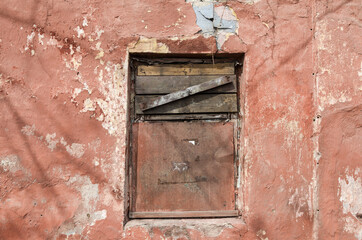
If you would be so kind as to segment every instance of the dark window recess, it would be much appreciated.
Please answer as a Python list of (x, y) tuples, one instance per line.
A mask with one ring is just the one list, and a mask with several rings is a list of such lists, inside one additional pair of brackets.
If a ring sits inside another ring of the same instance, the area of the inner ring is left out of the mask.
[(150, 58), (132, 57), (132, 100), (131, 119), (130, 190), (130, 203), (129, 218), (169, 218), (238, 216), (235, 200), (235, 189), (237, 145), (236, 137), (239, 130), (237, 86), (236, 60), (225, 58), (220, 59), (200, 58)]

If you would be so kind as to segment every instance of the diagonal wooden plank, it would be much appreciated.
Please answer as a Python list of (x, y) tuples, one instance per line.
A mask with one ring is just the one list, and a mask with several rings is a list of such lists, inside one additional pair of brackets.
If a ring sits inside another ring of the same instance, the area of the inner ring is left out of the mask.
[[(212, 80), (221, 76), (219, 75), (194, 75), (192, 76), (136, 76), (135, 85), (135, 90), (136, 94), (151, 94), (155, 95), (160, 94), (168, 94), (177, 91), (185, 89), (188, 87)], [(236, 75), (229, 75), (232, 80), (231, 84), (224, 85), (207, 91), (207, 93), (237, 93)]]
[(154, 100), (149, 102), (141, 103), (140, 106), (142, 111), (143, 111), (163, 105), (192, 95), (201, 92), (220, 86), (233, 82), (229, 76), (223, 76), (218, 78), (217, 78), (200, 84), (189, 87), (183, 90), (174, 92), (163, 96), (161, 96)]
[(148, 102), (153, 100), (159, 97), (161, 95), (140, 95), (136, 96), (135, 101), (135, 114), (145, 114), (149, 115), (160, 114), (184, 114), (207, 113), (216, 113), (237, 112), (237, 94), (196, 94), (180, 100), (172, 102), (158, 107), (147, 110), (143, 112), (140, 108), (140, 103)]

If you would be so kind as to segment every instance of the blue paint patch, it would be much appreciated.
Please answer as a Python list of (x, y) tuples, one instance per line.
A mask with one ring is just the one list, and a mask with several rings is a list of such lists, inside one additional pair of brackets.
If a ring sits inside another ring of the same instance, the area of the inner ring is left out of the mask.
[(195, 12), (197, 20), (196, 23), (201, 29), (204, 34), (208, 34), (213, 35), (214, 31), (213, 19), (214, 15), (214, 7), (213, 3), (209, 2), (210, 3), (195, 3), (193, 4), (193, 8)]
[(231, 33), (236, 34), (238, 26), (238, 21), (236, 17), (233, 13), (232, 9), (227, 6), (221, 6), (215, 7), (214, 2), (194, 2), (192, 6), (196, 15), (196, 24), (201, 28), (201, 32), (206, 36), (204, 37), (215, 36), (218, 49), (220, 50), (223, 44), (227, 38), (227, 35)]

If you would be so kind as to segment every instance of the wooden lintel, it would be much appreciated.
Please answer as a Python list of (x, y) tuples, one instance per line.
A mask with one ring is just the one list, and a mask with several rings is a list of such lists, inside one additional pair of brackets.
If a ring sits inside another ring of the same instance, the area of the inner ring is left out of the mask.
[(129, 217), (132, 218), (184, 218), (205, 217), (237, 217), (238, 215), (238, 211), (236, 210), (225, 210), (221, 211), (191, 211), (159, 212), (129, 212)]
[(224, 76), (217, 78), (200, 84), (189, 87), (183, 90), (174, 92), (163, 96), (158, 97), (158, 98), (149, 102), (141, 103), (140, 106), (142, 111), (143, 111), (163, 105), (192, 95), (201, 92), (233, 82), (229, 76)]
[(226, 63), (204, 64), (194, 64), (164, 64), (146, 65), (142, 65), (138, 66), (137, 74), (140, 76), (156, 76), (154, 75), (160, 76), (181, 75), (185, 76), (186, 75), (226, 75), (235, 74), (235, 70), (234, 63)]

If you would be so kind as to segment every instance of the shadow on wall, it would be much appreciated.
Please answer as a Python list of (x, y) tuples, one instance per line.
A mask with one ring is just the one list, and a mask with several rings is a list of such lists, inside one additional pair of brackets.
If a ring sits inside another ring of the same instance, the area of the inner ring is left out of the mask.
[[(31, 143), (29, 137), (23, 134), (22, 130), (24, 126), (32, 124), (21, 114), (24, 108), (20, 107), (26, 101), (25, 97), (33, 95), (29, 89), (26, 82), (11, 77), (11, 69), (0, 69), (0, 73), (15, 80), (9, 88), (18, 88), (19, 94), (14, 98), (7, 95), (0, 84), (1, 125), (0, 134), (0, 142), (6, 146), (6, 149), (0, 149), (0, 154), (10, 152), (29, 160), (35, 179), (31, 174), (24, 178), (16, 174), (7, 173), (4, 171), (0, 172), (1, 193), (0, 198), (1, 203), (0, 209), (13, 189), (20, 191), (24, 190), (34, 183), (39, 184), (49, 192), (53, 197), (53, 199), (64, 199), (64, 193), (51, 186), (67, 180), (56, 178), (48, 169), (49, 163), (45, 164), (38, 159), (47, 159), (54, 165), (63, 165), (70, 168), (75, 172), (81, 174), (85, 173), (92, 178), (93, 182), (99, 183), (107, 183), (109, 179), (88, 163), (85, 155), (85, 160), (69, 155), (66, 150), (65, 146), (53, 153), (40, 153), (44, 146), (34, 149), (38, 140)], [(56, 116), (50, 113), (47, 109), (48, 102), (43, 102), (39, 99), (33, 102), (27, 110), (34, 115), (41, 116), (47, 123), (51, 123), (51, 127), (56, 129), (56, 132), (62, 133), (65, 139), (69, 142), (76, 142), (79, 138), (74, 128), (78, 127), (79, 123), (74, 123), (73, 127), (68, 124), (65, 126), (62, 120), (66, 121), (76, 118), (72, 112), (66, 110), (61, 102), (56, 106), (63, 110)], [(0, 17), (9, 21), (9, 25), (12, 22), (24, 24), (31, 26), (35, 24), (40, 26), (41, 24), (35, 22), (40, 0), (33, 0), (29, 17), (25, 18), (17, 15), (6, 7), (0, 5)], [(26, 237), (23, 233), (24, 225), (29, 228), (36, 230), (38, 226), (31, 223), (22, 224), (22, 219), (26, 219), (26, 215), (20, 216), (9, 215), (6, 212), (5, 219), (10, 220), (6, 222), (6, 231), (12, 231), (13, 237), (26, 239)], [(297, 54), (304, 49), (313, 40), (311, 35), (278, 63), (273, 70), (264, 74), (266, 76), (279, 67), (287, 63)], [(352, 0), (346, 0), (336, 7), (327, 11), (316, 18), (317, 21), (332, 13), (337, 11)], [(48, 30), (45, 23), (41, 31), (50, 36), (55, 36), (63, 40), (68, 38), (52, 30)], [(58, 201), (56, 205), (58, 209), (56, 212), (64, 218), (68, 218), (68, 213), (63, 212), (64, 207), (63, 202)], [(96, 56), (96, 50), (93, 50), (73, 39), (76, 45), (81, 46), (88, 55)], [(257, 73), (266, 63), (270, 59), (265, 59), (255, 67), (255, 71), (251, 77), (252, 80)], [(93, 129), (98, 131), (102, 130), (99, 123), (88, 123), (89, 129)], [(41, 139), (45, 135), (38, 131), (34, 131), (33, 136), (37, 139)], [(25, 71), (32, 68), (32, 63), (29, 58), (25, 67)], [(29, 79), (29, 72), (26, 72), (24, 79)], [(58, 229), (49, 229), (50, 233), (55, 233)], [(5, 131), (8, 126), (11, 131)], [(259, 79), (267, 79), (265, 76)]]

